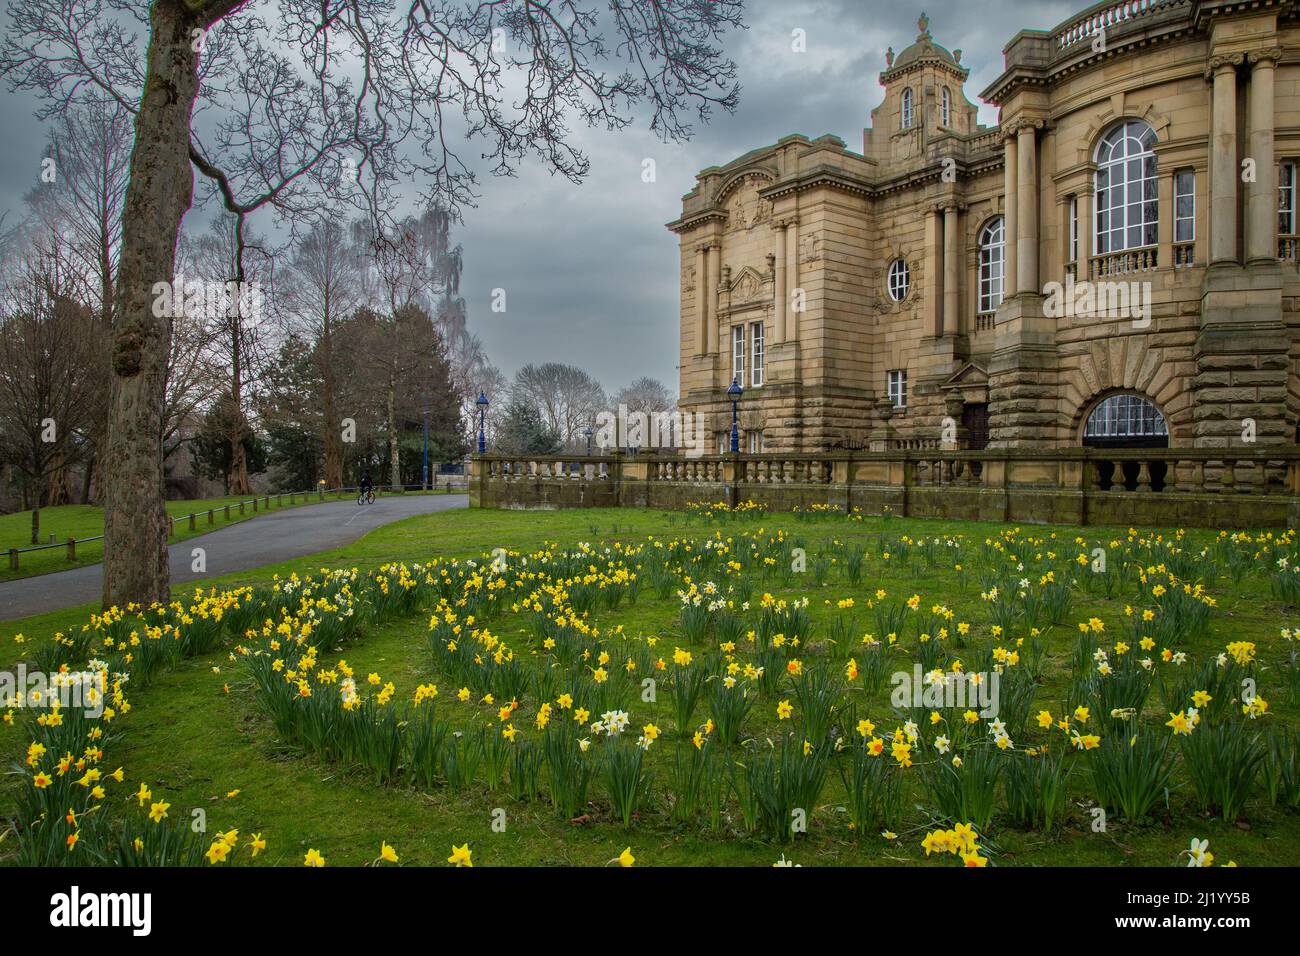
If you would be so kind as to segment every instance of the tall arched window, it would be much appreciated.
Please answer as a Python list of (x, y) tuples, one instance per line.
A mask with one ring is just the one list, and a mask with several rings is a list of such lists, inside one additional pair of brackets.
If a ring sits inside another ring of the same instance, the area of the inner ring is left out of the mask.
[(951, 127), (951, 95), (948, 87), (943, 87), (941, 91), (941, 125), (945, 127)]
[(981, 314), (995, 312), (1003, 300), (1004, 293), (1005, 265), (1005, 225), (1003, 217), (997, 217), (986, 224), (979, 234), (979, 310)]
[(913, 125), (914, 113), (913, 90), (909, 87), (904, 89), (902, 96), (901, 111), (901, 129), (908, 129)]
[(1096, 250), (1099, 255), (1156, 245), (1158, 241), (1158, 214), (1157, 163), (1153, 149), (1157, 140), (1154, 129), (1140, 120), (1127, 120), (1112, 128), (1099, 143), (1096, 152)]

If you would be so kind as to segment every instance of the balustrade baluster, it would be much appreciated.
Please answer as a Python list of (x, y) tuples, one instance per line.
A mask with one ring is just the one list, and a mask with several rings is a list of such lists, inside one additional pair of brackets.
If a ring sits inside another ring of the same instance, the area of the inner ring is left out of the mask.
[(1152, 486), (1149, 463), (1147, 460), (1143, 460), (1139, 463), (1137, 483), (1137, 490), (1140, 492), (1151, 492)]

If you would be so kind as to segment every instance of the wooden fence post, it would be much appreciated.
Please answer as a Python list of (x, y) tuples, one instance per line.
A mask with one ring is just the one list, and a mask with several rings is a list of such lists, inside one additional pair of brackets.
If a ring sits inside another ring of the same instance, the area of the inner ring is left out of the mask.
[(9, 564), (10, 570), (19, 570), (19, 553), (17, 549), (11, 548), (9, 551)]
[(66, 542), (67, 550), (67, 560), (74, 563), (76, 559), (76, 542), (75, 538), (69, 537)]

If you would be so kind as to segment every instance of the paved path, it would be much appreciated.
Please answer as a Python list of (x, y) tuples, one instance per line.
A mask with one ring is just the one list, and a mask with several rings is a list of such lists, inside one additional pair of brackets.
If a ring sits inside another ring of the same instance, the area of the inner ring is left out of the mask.
[[(271, 511), (168, 547), (172, 585), (278, 563), (324, 550), (342, 547), (376, 528), (415, 515), (467, 507), (469, 499), (464, 494), (412, 495), (380, 495), (374, 504), (361, 507), (352, 500), (319, 503)], [(102, 566), (98, 564), (0, 583), (0, 620), (10, 620), (99, 600), (102, 588)], [(207, 574), (192, 572), (192, 549), (201, 546), (206, 552)]]

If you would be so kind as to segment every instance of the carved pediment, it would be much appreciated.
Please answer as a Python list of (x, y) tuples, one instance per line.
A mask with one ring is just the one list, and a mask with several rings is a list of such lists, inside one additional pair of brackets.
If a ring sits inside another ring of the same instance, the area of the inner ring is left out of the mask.
[(988, 373), (984, 368), (973, 362), (968, 362), (941, 384), (940, 388), (944, 389), (957, 390), (988, 387)]
[(763, 296), (764, 277), (752, 267), (746, 266), (736, 273), (728, 289), (732, 303), (742, 303), (751, 301)]

